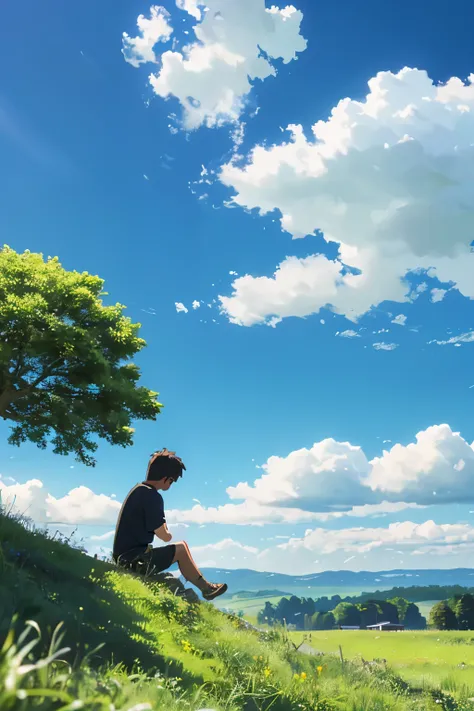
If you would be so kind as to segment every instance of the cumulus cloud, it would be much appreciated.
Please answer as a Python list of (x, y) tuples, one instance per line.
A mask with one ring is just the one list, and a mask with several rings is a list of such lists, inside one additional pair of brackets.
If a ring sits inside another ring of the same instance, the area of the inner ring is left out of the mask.
[(436, 303), (442, 301), (444, 298), (448, 290), (444, 289), (437, 288), (433, 288), (431, 291), (431, 299), (432, 303)]
[(226, 489), (231, 500), (244, 500), (247, 504), (256, 503), (264, 506), (299, 509), (318, 513), (344, 511), (351, 511), (353, 515), (364, 515), (364, 505), (387, 505), (387, 502), (398, 503), (404, 508), (408, 504), (427, 505), (474, 501), (474, 448), (459, 433), (453, 432), (447, 424), (431, 426), (416, 435), (416, 442), (406, 445), (396, 444), (389, 450), (369, 461), (362, 449), (349, 443), (326, 439), (313, 445), (310, 449), (295, 450), (285, 457), (270, 457), (262, 467), (264, 473), (251, 484), (243, 481)]
[(60, 498), (55, 498), (45, 490), (42, 482), (37, 479), (32, 479), (22, 484), (15, 482), (7, 486), (4, 480), (0, 480), (0, 493), (2, 503), (7, 509), (26, 516), (39, 524), (56, 523), (71, 525), (101, 525), (105, 524), (114, 525), (120, 508), (120, 503), (112, 498), (102, 494), (96, 494), (85, 486), (76, 487)]
[[(415, 523), (409, 521), (394, 523), (385, 528), (348, 528), (334, 531), (320, 528), (307, 531), (304, 537), (291, 539), (287, 542), (262, 551), (256, 556), (252, 566), (259, 570), (276, 570), (290, 574), (308, 574), (315, 570), (315, 555), (318, 560), (318, 569), (386, 570), (396, 566), (414, 567), (418, 565), (416, 555), (438, 555), (437, 565), (444, 567), (453, 567), (453, 555), (465, 556), (474, 552), (474, 527), (466, 524), (436, 524), (432, 519), (422, 523)], [(352, 554), (349, 566), (348, 553)]]
[(328, 293), (336, 297), (338, 284), (342, 279), (340, 262), (332, 261), (321, 255), (314, 255), (306, 258), (288, 257), (278, 267), (273, 277), (255, 277), (248, 275), (237, 278), (232, 284), (234, 291), (231, 297), (219, 296), (221, 306), (231, 322), (238, 325), (249, 326), (261, 323), (274, 323), (274, 315), (278, 314), (279, 319), (291, 316), (306, 316), (308, 312), (308, 299), (312, 303), (316, 312), (328, 302)]
[(184, 304), (180, 302), (175, 302), (175, 306), (176, 310), (179, 314), (181, 312), (185, 313), (188, 313), (188, 310)]
[(381, 492), (384, 497), (391, 500), (398, 500), (401, 495), (405, 501), (415, 501), (420, 504), (447, 503), (461, 502), (470, 499), (471, 495), (468, 490), (474, 485), (474, 454), (473, 445), (468, 444), (459, 433), (454, 433), (448, 425), (431, 426), (416, 435), (416, 442), (405, 446), (396, 443), (389, 452), (384, 452), (381, 457), (375, 457), (372, 461), (367, 483), (374, 490)]
[(183, 112), (183, 127), (189, 130), (204, 126), (212, 127), (228, 122), (237, 122), (244, 108), (246, 98), (256, 80), (263, 80), (277, 73), (276, 60), (281, 60), (286, 64), (297, 58), (297, 53), (306, 50), (306, 40), (299, 34), (303, 14), (293, 6), (265, 8), (265, 0), (242, 0), (232, 3), (222, 0), (207, 0), (205, 4), (192, 0), (183, 0), (177, 4), (198, 20), (193, 29), (196, 40), (178, 50), (164, 51), (161, 56), (161, 66), (158, 73), (150, 75), (149, 81), (155, 93), (162, 98), (175, 97), (180, 102)]
[(274, 571), (294, 575), (302, 575), (324, 570), (384, 570), (401, 566), (408, 568), (419, 567), (419, 556), (437, 556), (436, 566), (446, 568), (453, 567), (453, 556), (460, 556), (456, 561), (460, 566), (464, 557), (474, 552), (474, 527), (466, 524), (436, 524), (432, 519), (421, 523), (415, 523), (410, 521), (394, 523), (385, 528), (364, 528), (358, 527), (334, 530), (320, 528), (308, 529), (302, 537), (292, 537), (286, 542), (262, 549), (244, 545), (231, 539), (227, 539), (193, 549), (198, 565), (202, 567), (248, 568), (270, 573)]
[(264, 474), (255, 480), (252, 486), (243, 481), (234, 487), (228, 487), (226, 491), (231, 499), (243, 499), (271, 506), (298, 508), (318, 512), (328, 510), (332, 508), (349, 509), (354, 506), (369, 503), (377, 503), (377, 499), (373, 491), (363, 483), (370, 470), (369, 462), (361, 448), (346, 442), (338, 442), (331, 438), (314, 444), (310, 449), (303, 448), (292, 452), (285, 457), (271, 456), (262, 467)]
[(413, 503), (395, 502), (384, 501), (379, 504), (367, 504), (353, 507), (343, 511), (333, 511), (321, 513), (304, 510), (300, 508), (293, 508), (263, 505), (253, 500), (248, 500), (240, 504), (226, 504), (214, 507), (195, 506), (188, 510), (182, 510), (174, 509), (167, 511), (167, 520), (172, 525), (184, 525), (184, 523), (200, 525), (205, 524), (215, 524), (245, 526), (261, 526), (273, 524), (293, 524), (318, 522), (325, 522), (343, 517), (364, 518), (376, 518), (400, 512), (407, 509), (421, 509), (425, 507)]
[(398, 314), (391, 322), (398, 325), (405, 326), (407, 320), (407, 316), (403, 314)]
[(301, 126), (289, 125), (290, 140), (279, 145), (254, 147), (244, 164), (235, 158), (221, 168), (220, 181), (233, 190), (231, 204), (263, 213), (279, 212), (282, 229), (298, 239), (319, 230), (327, 241), (339, 244), (339, 256), (336, 262), (318, 254), (301, 261), (289, 256), (278, 266), (273, 278), (246, 275), (234, 281), (232, 296), (220, 296), (222, 309), (232, 322), (247, 326), (267, 322), (271, 317), (304, 316), (317, 312), (325, 306), (354, 320), (384, 301), (408, 302), (419, 296), (406, 279), (407, 273), (424, 269), (429, 277), (452, 283), (466, 296), (474, 299), (473, 256), (470, 252), (474, 214), (474, 168), (472, 138), (474, 130), (474, 74), (466, 84), (454, 77), (444, 85), (435, 85), (425, 71), (406, 68), (397, 74), (382, 71), (369, 81), (369, 93), (364, 102), (345, 98), (332, 110), (329, 120), (314, 123), (312, 139), (307, 138)]
[(198, 300), (194, 300), (192, 304), (193, 311), (194, 310), (199, 309), (201, 305), (199, 301)]
[[(122, 53), (126, 61), (135, 67), (139, 67), (142, 63), (157, 62), (154, 50), (155, 45), (159, 42), (167, 42), (170, 38), (173, 30), (169, 22), (169, 13), (162, 7), (153, 5), (150, 9), (150, 18), (148, 19), (142, 13), (137, 20), (137, 24), (139, 31), (139, 36), (132, 38), (125, 31), (123, 34), (122, 45)], [(148, 177), (144, 175), (144, 179), (148, 180)]]

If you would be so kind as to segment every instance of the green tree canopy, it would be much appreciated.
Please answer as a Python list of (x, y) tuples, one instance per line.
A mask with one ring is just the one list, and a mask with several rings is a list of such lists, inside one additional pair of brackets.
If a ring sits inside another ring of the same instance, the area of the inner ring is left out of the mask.
[(118, 303), (107, 307), (102, 303), (104, 281), (97, 276), (65, 270), (56, 257), (44, 260), (43, 255), (25, 251), (22, 255), (5, 245), (0, 251), (0, 416), (13, 424), (9, 443), (18, 445), (29, 440), (44, 450), (51, 442), (54, 452), (65, 455), (74, 452), (77, 460), (87, 465), (96, 465), (92, 454), (98, 447), (93, 438), (101, 438), (112, 444), (127, 446), (133, 443), (132, 421), (136, 419), (155, 420), (161, 408), (156, 393), (138, 385), (140, 374), (138, 367), (130, 361), (147, 343), (137, 335), (141, 324), (135, 324), (121, 313), (125, 307)]
[(337, 605), (333, 611), (334, 618), (337, 625), (350, 626), (357, 626), (361, 624), (361, 614), (358, 608), (353, 604), (345, 602), (342, 602)]
[(457, 628), (457, 620), (454, 612), (445, 600), (435, 604), (431, 610), (429, 619), (430, 625), (440, 630), (452, 630)]
[(461, 596), (454, 609), (458, 624), (458, 628), (461, 630), (474, 630), (474, 596), (468, 593)]

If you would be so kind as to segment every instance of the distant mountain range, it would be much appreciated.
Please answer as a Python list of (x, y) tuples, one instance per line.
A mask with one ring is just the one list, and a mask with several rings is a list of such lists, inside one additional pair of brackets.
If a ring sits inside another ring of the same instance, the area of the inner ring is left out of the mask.
[(305, 595), (309, 597), (337, 594), (351, 594), (402, 587), (438, 585), (459, 585), (467, 587), (474, 587), (474, 569), (465, 568), (449, 569), (422, 569), (408, 570), (400, 569), (376, 572), (328, 571), (312, 574), (295, 576), (278, 573), (260, 572), (248, 569), (203, 568), (202, 572), (205, 578), (214, 582), (227, 582), (230, 594), (239, 591), (268, 591), (269, 587), (297, 595)]

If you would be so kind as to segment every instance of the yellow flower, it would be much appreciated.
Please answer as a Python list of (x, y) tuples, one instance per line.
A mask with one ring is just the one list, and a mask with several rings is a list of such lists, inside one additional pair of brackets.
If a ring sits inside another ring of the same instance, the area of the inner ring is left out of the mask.
[(263, 660), (263, 656), (260, 656), (259, 659), (262, 660)]
[(318, 666), (317, 669), (318, 674), (321, 674), (323, 670), (323, 667), (322, 666)]
[(259, 660), (258, 659), (258, 658), (255, 654), (253, 657), (254, 662), (255, 661)]
[(267, 666), (264, 670), (264, 674), (267, 679), (270, 676), (271, 672), (271, 671)]
[(299, 679), (299, 675), (296, 673), (295, 673), (293, 678), (295, 679)]
[(304, 681), (306, 679), (307, 675), (305, 672), (302, 672), (300, 676), (301, 680)]

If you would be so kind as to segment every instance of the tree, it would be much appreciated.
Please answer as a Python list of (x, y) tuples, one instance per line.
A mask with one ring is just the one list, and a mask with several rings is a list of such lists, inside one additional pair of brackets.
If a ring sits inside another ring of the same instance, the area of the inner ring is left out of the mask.
[(474, 630), (474, 596), (471, 594), (464, 594), (458, 601), (454, 610), (458, 625), (458, 629), (463, 630)]
[(332, 612), (327, 612), (321, 613), (318, 619), (318, 629), (323, 630), (329, 630), (334, 628), (336, 623), (334, 615)]
[(258, 612), (257, 619), (258, 624), (264, 624), (273, 625), (275, 618), (275, 609), (273, 605), (268, 601), (266, 601), (264, 608)]
[(453, 630), (457, 628), (457, 620), (454, 612), (445, 600), (434, 605), (430, 613), (430, 625), (440, 630)]
[(417, 605), (412, 602), (408, 603), (403, 621), (403, 623), (407, 629), (418, 630), (422, 630), (426, 628), (426, 619), (421, 613)]
[(334, 618), (337, 625), (357, 626), (361, 624), (361, 614), (357, 607), (353, 604), (345, 602), (342, 602), (337, 605), (333, 611)]
[(398, 596), (394, 598), (387, 601), (391, 603), (397, 608), (398, 614), (399, 622), (403, 624), (404, 623), (407, 610), (410, 603), (403, 597)]
[(101, 438), (114, 445), (128, 446), (133, 443), (133, 429), (131, 425), (134, 419), (155, 420), (162, 406), (157, 401), (157, 393), (137, 385), (141, 372), (130, 360), (147, 345), (137, 334), (141, 324), (135, 324), (121, 313), (125, 307), (120, 304), (105, 306), (100, 298), (108, 294), (103, 291), (103, 280), (86, 272), (66, 271), (55, 257), (44, 260), (42, 255), (26, 251), (20, 255), (5, 245), (0, 251), (0, 416), (13, 424), (9, 442), (15, 446), (30, 440), (43, 450), (51, 443), (54, 452), (64, 455), (74, 453), (77, 460), (87, 465), (96, 465), (92, 454), (98, 446), (93, 438)]
[(379, 608), (376, 602), (372, 601), (371, 602), (363, 603), (356, 605), (360, 612), (360, 623), (362, 627), (366, 627), (370, 625), (375, 625), (380, 619), (380, 613)]
[(380, 612), (379, 622), (386, 621), (390, 621), (393, 625), (399, 623), (399, 616), (397, 606), (391, 602), (384, 600), (379, 600), (374, 602), (376, 602), (379, 608)]

